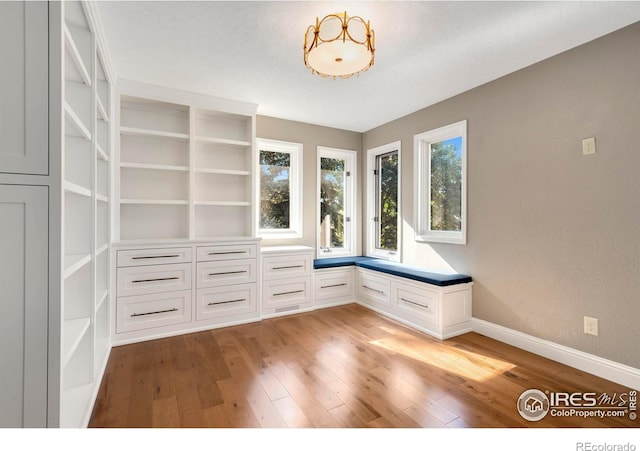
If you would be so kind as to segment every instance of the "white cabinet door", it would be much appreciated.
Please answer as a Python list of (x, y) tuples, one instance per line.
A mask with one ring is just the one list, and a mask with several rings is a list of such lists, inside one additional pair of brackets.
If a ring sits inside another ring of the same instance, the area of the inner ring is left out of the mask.
[(48, 255), (48, 187), (37, 186), (0, 185), (0, 382), (0, 427), (46, 427), (47, 399), (47, 367)]
[(48, 2), (0, 2), (0, 52), (1, 58), (0, 73), (0, 173), (12, 173), (46, 175), (48, 171)]

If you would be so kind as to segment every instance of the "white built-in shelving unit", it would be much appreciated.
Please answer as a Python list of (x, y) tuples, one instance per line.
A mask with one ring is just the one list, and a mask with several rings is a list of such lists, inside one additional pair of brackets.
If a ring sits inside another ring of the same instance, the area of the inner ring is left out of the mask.
[(125, 81), (119, 82), (119, 179), (117, 183), (119, 202), (116, 240), (199, 239), (222, 237), (255, 237), (254, 175), (256, 168), (254, 153), (256, 105), (236, 102)]
[(63, 260), (61, 292), (61, 361), (59, 427), (79, 427), (87, 424), (110, 349), (109, 277), (110, 215), (111, 115), (111, 85), (105, 65), (105, 55), (96, 36), (95, 18), (89, 6), (80, 2), (61, 2), (62, 27), (64, 43), (63, 47), (62, 112), (64, 134), (62, 138), (62, 242)]

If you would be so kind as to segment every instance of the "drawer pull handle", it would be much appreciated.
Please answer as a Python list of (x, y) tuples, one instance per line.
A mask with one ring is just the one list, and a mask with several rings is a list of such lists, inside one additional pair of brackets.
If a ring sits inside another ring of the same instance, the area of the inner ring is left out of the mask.
[(179, 311), (178, 310), (177, 308), (174, 308), (170, 309), (144, 313), (134, 313), (129, 316), (134, 317), (138, 317), (142, 316), (158, 314), (163, 313)]
[(372, 291), (374, 291), (383, 295), (385, 294), (384, 291), (372, 288), (365, 285), (362, 285), (362, 287)]
[(286, 266), (274, 267), (273, 270), (288, 269), (297, 268), (301, 268), (304, 266), (302, 265), (294, 265), (292, 266)]
[(244, 251), (233, 251), (215, 252), (211, 252), (207, 254), (209, 255), (218, 255), (237, 254), (245, 254), (249, 252), (246, 250), (242, 250)]
[(139, 283), (152, 282), (161, 281), (174, 280), (178, 280), (181, 278), (177, 277), (169, 277), (165, 278), (146, 279), (138, 280), (133, 280), (132, 283)]
[(176, 255), (165, 255), (149, 256), (145, 256), (133, 257), (130, 259), (134, 260), (147, 259), (166, 258), (176, 258), (181, 256), (178, 254), (174, 254)]
[(296, 291), (291, 291), (279, 293), (274, 293), (273, 296), (280, 296), (290, 294), (301, 293), (305, 291), (303, 290), (294, 290)]
[(421, 304), (417, 302), (406, 299), (404, 297), (400, 297), (400, 301), (401, 300), (408, 303), (424, 308), (428, 309), (430, 308), (426, 305)]
[(208, 303), (208, 306), (211, 306), (225, 304), (229, 303), (242, 302), (248, 300), (245, 298), (241, 298), (243, 299), (229, 300), (225, 301), (215, 302)]
[(328, 288), (344, 286), (348, 285), (345, 283), (339, 283), (341, 284), (336, 284), (324, 286), (319, 287), (322, 289), (327, 288)]
[(210, 273), (207, 275), (212, 276), (222, 275), (235, 274), (246, 273), (249, 271), (245, 270), (241, 270), (239, 271), (230, 271), (226, 272)]

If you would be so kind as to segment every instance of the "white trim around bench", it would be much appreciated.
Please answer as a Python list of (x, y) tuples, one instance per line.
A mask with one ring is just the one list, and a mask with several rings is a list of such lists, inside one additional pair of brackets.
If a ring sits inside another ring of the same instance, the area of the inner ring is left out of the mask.
[(473, 331), (499, 341), (580, 370), (617, 383), (636, 390), (640, 390), (640, 370), (632, 367), (609, 360), (562, 345), (476, 318), (472, 318)]

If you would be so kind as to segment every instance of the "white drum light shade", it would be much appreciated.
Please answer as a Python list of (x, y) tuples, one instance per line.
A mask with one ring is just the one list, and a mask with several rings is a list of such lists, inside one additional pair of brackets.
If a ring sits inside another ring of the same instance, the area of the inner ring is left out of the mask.
[(304, 60), (306, 67), (322, 77), (347, 78), (369, 69), (374, 62), (374, 32), (371, 28), (369, 22), (357, 16), (349, 17), (346, 12), (342, 14), (330, 14), (321, 19), (316, 18), (316, 24), (309, 26), (305, 35), (304, 50)]

